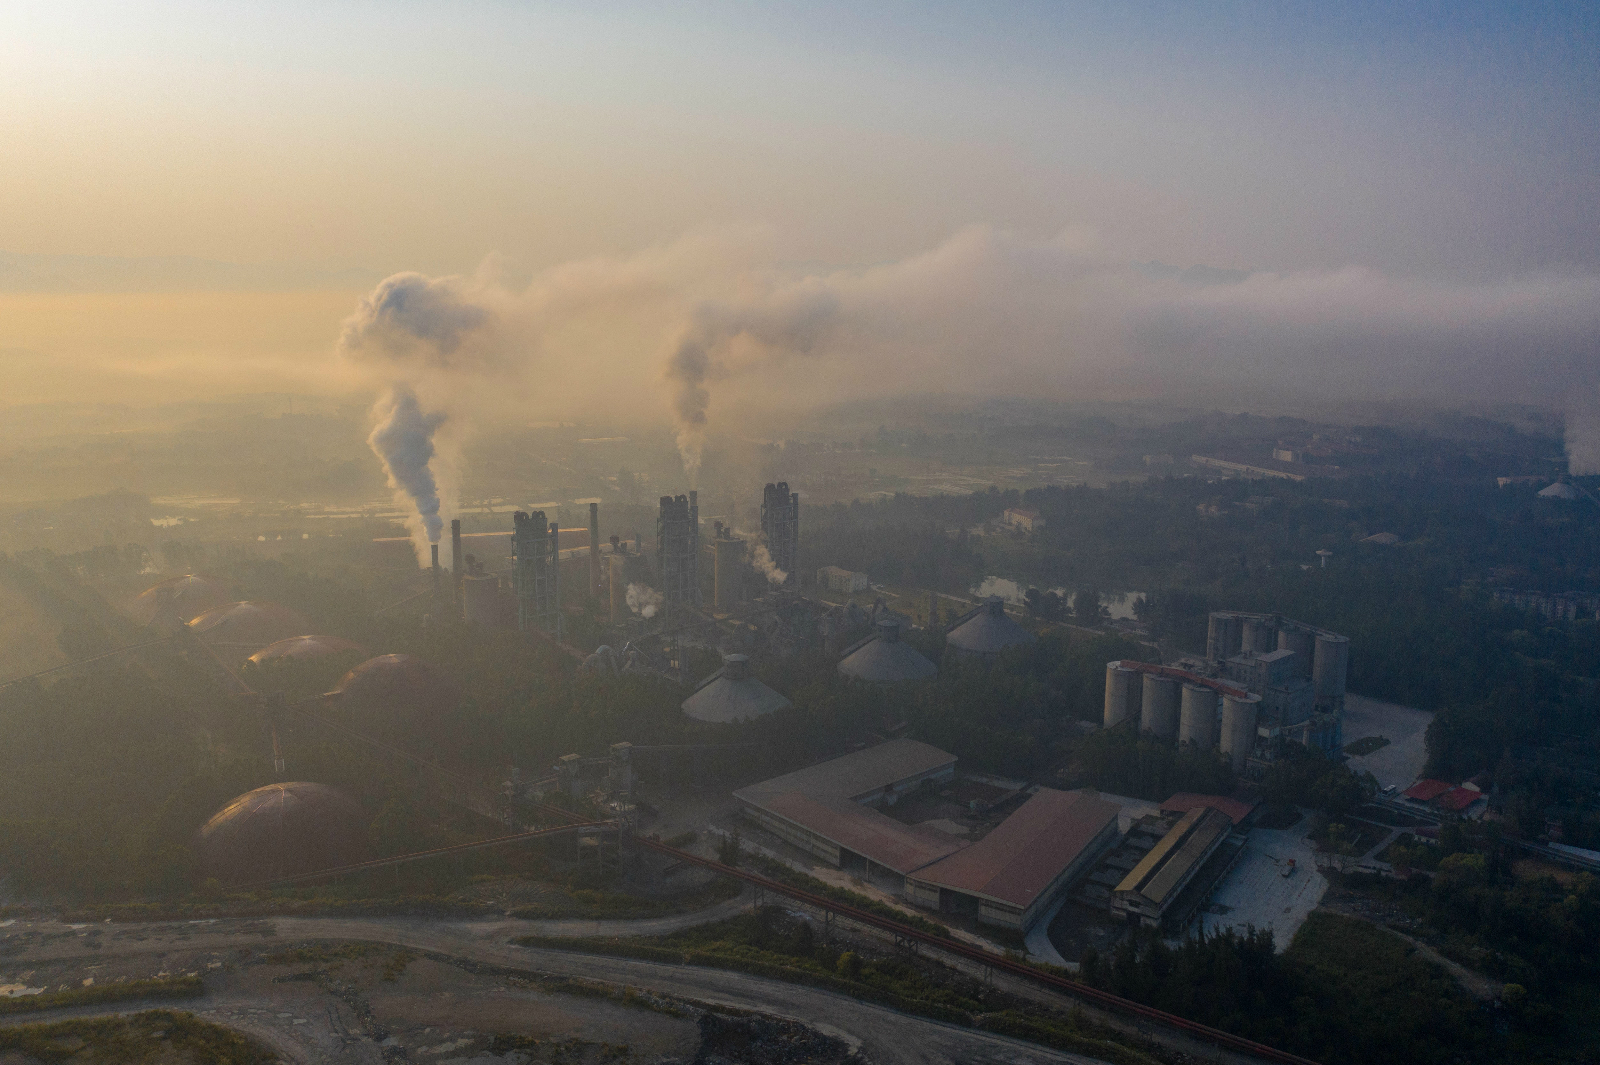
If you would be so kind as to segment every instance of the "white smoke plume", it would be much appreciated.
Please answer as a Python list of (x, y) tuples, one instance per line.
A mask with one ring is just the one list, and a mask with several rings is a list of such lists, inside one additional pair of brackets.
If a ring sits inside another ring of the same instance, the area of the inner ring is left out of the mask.
[(760, 534), (753, 535), (741, 532), (738, 535), (746, 539), (750, 545), (748, 556), (750, 565), (764, 576), (770, 585), (781, 586), (787, 579), (788, 574), (777, 565), (771, 556), (768, 546)]
[(630, 582), (626, 591), (626, 603), (630, 611), (647, 619), (654, 617), (664, 600), (662, 594), (645, 585)]
[[(515, 292), (491, 276), (429, 279), (410, 273), (384, 281), (346, 326), (342, 349), (390, 384), (410, 385), (424, 411), (445, 413), (444, 434), (497, 411), (532, 419), (666, 415), (675, 426), (686, 472), (696, 473), (709, 428), (722, 419), (754, 426), (765, 411), (857, 398), (912, 394), (1027, 395), (1057, 399), (1158, 399), (1227, 406), (1298, 399), (1522, 403), (1564, 408), (1569, 394), (1593, 395), (1591, 369), (1600, 362), (1600, 276), (1532, 275), (1479, 283), (1390, 276), (1364, 267), (1280, 273), (1156, 268), (1070, 232), (1043, 239), (974, 226), (917, 255), (869, 266), (807, 272), (780, 267), (782, 257), (748, 235), (697, 237), (622, 258), (594, 258), (547, 269)], [(1600, 421), (1584, 409), (1567, 421), (1575, 469), (1600, 465)], [(435, 471), (453, 457), (451, 441), (436, 440)]]
[[(433, 434), (443, 420), (443, 414), (423, 414), (414, 394), (403, 386), (395, 386), (383, 395), (374, 407), (375, 426), (368, 439), (369, 445), (383, 462), (389, 485), (396, 492), (396, 501), (414, 508), (416, 520), (412, 523), (414, 534), (419, 534), (426, 543), (438, 543), (442, 533), (441, 505), (435, 478), (430, 466), (435, 454)], [(419, 564), (427, 560), (427, 548), (418, 543)]]

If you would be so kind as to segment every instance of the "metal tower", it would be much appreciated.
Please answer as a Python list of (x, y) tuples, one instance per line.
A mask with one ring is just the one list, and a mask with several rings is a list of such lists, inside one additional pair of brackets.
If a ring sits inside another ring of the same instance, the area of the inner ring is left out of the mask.
[(657, 528), (657, 561), (666, 608), (670, 614), (681, 608), (698, 608), (700, 604), (698, 573), (699, 552), (697, 492), (692, 491), (686, 496), (661, 496)]
[(525, 631), (533, 627), (558, 638), (562, 635), (559, 587), (559, 527), (554, 523), (546, 523), (544, 511), (529, 514), (519, 511), (514, 514), (513, 549), (514, 561), (513, 584), (518, 606), (518, 628)]
[(775, 565), (786, 575), (785, 584), (793, 583), (798, 556), (799, 532), (799, 493), (790, 494), (787, 482), (765, 485), (761, 510), (761, 528), (770, 555)]

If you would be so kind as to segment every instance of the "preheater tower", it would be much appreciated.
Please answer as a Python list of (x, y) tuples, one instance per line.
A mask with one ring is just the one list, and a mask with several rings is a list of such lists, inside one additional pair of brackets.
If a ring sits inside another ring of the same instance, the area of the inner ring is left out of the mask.
[(561, 636), (561, 621), (559, 591), (559, 528), (553, 523), (546, 523), (544, 511), (530, 513), (515, 512), (512, 542), (514, 560), (513, 586), (518, 606), (518, 628), (524, 631), (536, 629), (557, 637)]
[(664, 603), (669, 613), (701, 606), (698, 573), (699, 553), (697, 492), (691, 491), (687, 496), (660, 496), (657, 530), (657, 565), (661, 580)]
[(793, 580), (798, 558), (799, 526), (799, 493), (790, 493), (787, 482), (765, 484), (761, 509), (761, 527), (772, 561), (785, 575), (785, 585)]

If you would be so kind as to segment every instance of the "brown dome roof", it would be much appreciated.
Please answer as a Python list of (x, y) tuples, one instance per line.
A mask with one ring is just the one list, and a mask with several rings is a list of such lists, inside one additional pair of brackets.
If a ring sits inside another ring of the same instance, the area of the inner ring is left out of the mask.
[(338, 789), (317, 783), (293, 782), (264, 786), (237, 797), (215, 814), (198, 832), (197, 845), (207, 875), (230, 884), (255, 883), (354, 863), (366, 858), (366, 820), (358, 804)]
[(391, 654), (376, 657), (361, 663), (344, 676), (334, 692), (342, 701), (364, 709), (446, 712), (459, 699), (459, 690), (451, 679), (413, 655)]
[(229, 602), (231, 597), (226, 584), (210, 578), (189, 574), (163, 580), (140, 594), (129, 607), (129, 613), (138, 624), (149, 625), (159, 622), (184, 623), (197, 616)]
[(366, 649), (353, 641), (338, 637), (313, 635), (305, 635), (279, 640), (250, 656), (249, 663), (260, 665), (276, 661), (313, 659), (344, 652), (360, 652), (365, 653)]
[(311, 626), (300, 614), (286, 607), (271, 602), (236, 602), (206, 612), (188, 621), (188, 629), (210, 645), (244, 645), (256, 651), (273, 643), (308, 631)]

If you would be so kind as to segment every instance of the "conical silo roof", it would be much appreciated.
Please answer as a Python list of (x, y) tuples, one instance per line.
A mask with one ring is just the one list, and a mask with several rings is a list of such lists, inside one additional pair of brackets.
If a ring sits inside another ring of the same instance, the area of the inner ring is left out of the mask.
[(723, 668), (709, 676), (682, 705), (683, 712), (697, 720), (716, 723), (724, 723), (753, 719), (792, 706), (790, 700), (750, 675), (748, 657), (741, 654), (725, 655)]
[(877, 624), (877, 634), (852, 649), (838, 664), (839, 672), (848, 677), (873, 683), (891, 683), (927, 679), (937, 675), (937, 666), (913, 648), (900, 641), (900, 625), (895, 619), (882, 619)]
[(232, 598), (225, 583), (191, 573), (159, 582), (139, 595), (134, 601), (129, 610), (135, 621), (142, 625), (174, 623), (180, 625), (212, 609), (226, 605)]
[(278, 641), (310, 631), (310, 624), (300, 614), (286, 607), (271, 602), (236, 602), (206, 612), (190, 620), (186, 626), (205, 643), (233, 648), (248, 648), (253, 652)]
[(993, 655), (1013, 646), (1033, 642), (1037, 637), (1004, 613), (1004, 601), (999, 597), (990, 597), (974, 614), (947, 634), (947, 643), (959, 653), (970, 655)]

